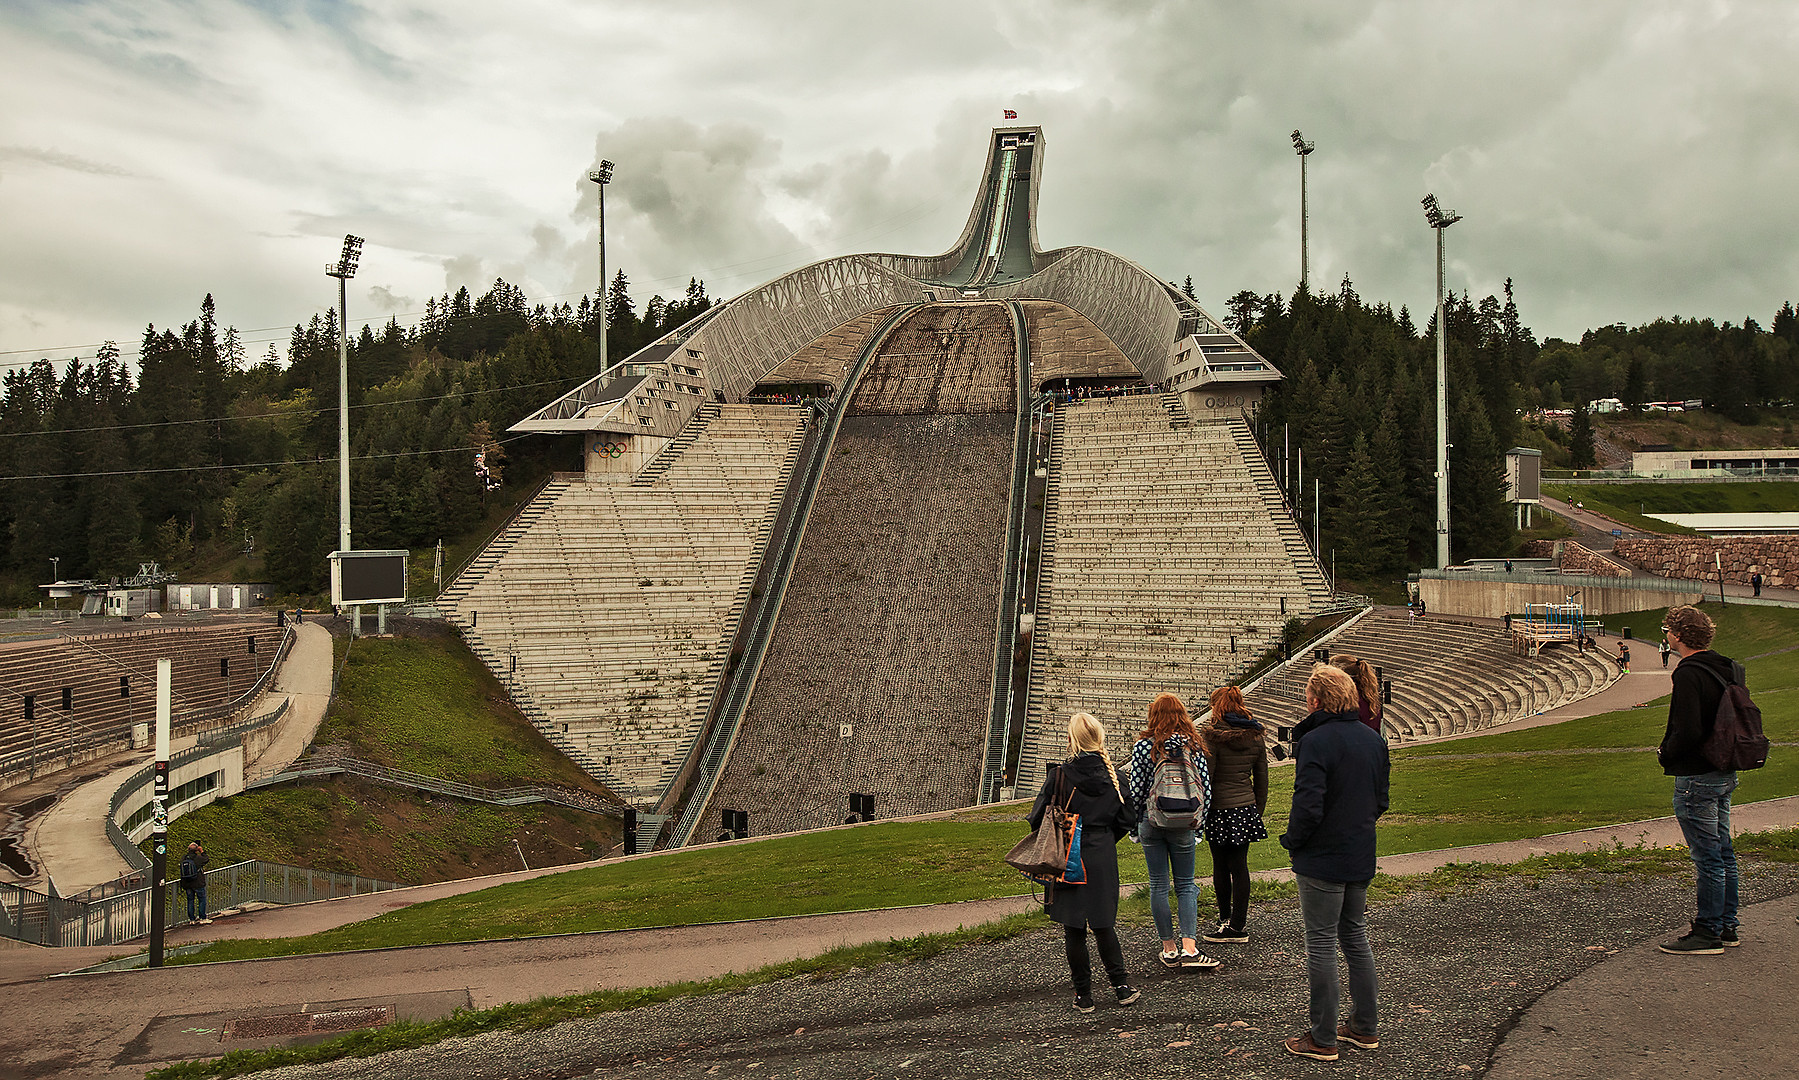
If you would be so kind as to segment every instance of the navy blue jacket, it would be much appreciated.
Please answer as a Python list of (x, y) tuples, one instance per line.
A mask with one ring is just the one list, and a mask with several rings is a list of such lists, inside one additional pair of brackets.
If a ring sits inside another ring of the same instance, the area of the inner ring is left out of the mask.
[(1386, 740), (1360, 721), (1357, 708), (1335, 713), (1317, 712), (1306, 718), (1311, 730), (1296, 746), (1293, 800), (1287, 830), (1279, 840), (1290, 851), (1294, 873), (1321, 880), (1344, 883), (1364, 882), (1374, 877), (1376, 850), (1375, 820), (1389, 808), (1389, 760)]

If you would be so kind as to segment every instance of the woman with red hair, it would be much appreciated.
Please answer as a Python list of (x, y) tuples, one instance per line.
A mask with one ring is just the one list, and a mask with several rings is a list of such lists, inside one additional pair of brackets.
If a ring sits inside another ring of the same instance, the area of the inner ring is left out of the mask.
[(1261, 724), (1253, 719), (1238, 687), (1226, 686), (1216, 689), (1210, 697), (1211, 715), (1202, 736), (1214, 777), (1214, 796), (1209, 804), (1204, 829), (1212, 857), (1214, 890), (1220, 916), (1218, 928), (1203, 937), (1209, 943), (1247, 943), (1246, 918), (1251, 883), (1248, 866), (1249, 844), (1268, 837), (1263, 819), (1268, 793), (1267, 749)]
[[(1146, 860), (1151, 888), (1151, 910), (1162, 940), (1161, 963), (1168, 967), (1216, 968), (1220, 962), (1198, 951), (1196, 936), (1198, 919), (1195, 868), (1196, 831), (1192, 828), (1160, 828), (1147, 817), (1148, 804), (1158, 767), (1171, 757), (1186, 761), (1193, 784), (1199, 789), (1201, 813), (1211, 797), (1208, 771), (1197, 733), (1180, 698), (1172, 693), (1160, 693), (1148, 708), (1146, 723), (1130, 754), (1130, 798), (1139, 822), (1138, 835)], [(1177, 898), (1179, 941), (1168, 894), (1172, 891)]]

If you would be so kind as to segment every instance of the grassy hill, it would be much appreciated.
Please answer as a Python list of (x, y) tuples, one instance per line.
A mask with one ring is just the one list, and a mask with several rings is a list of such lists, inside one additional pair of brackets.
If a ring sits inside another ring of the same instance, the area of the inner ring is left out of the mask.
[[(216, 856), (258, 859), (416, 884), (521, 869), (521, 857), (534, 867), (590, 860), (610, 851), (619, 841), (619, 821), (549, 804), (503, 807), (405, 791), (341, 776), (243, 793), (177, 819), (170, 827), (175, 851), (197, 838)], [(487, 788), (556, 785), (604, 795), (605, 789), (556, 751), (508, 701), (502, 687), (446, 625), (421, 620), (395, 619), (388, 624), (398, 635), (389, 639), (336, 640), (342, 671), (338, 697), (315, 737), (314, 746), (379, 764)]]

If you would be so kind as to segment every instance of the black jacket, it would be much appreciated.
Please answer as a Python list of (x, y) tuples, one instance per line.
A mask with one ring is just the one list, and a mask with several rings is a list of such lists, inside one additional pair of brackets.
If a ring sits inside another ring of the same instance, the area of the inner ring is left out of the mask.
[(1078, 886), (1054, 885), (1047, 888), (1046, 911), (1050, 918), (1068, 927), (1110, 928), (1115, 924), (1119, 889), (1116, 849), (1117, 838), (1129, 832), (1137, 821), (1119, 791), (1128, 790), (1126, 777), (1120, 776), (1116, 788), (1108, 777), (1104, 761), (1097, 753), (1085, 753), (1063, 764), (1052, 766), (1028, 818), (1032, 831), (1039, 826), (1052, 798), (1061, 806), (1065, 800), (1071, 813), (1081, 814), (1083, 863), (1087, 883)]
[(1671, 678), (1672, 689), (1667, 727), (1658, 751), (1658, 757), (1667, 776), (1690, 776), (1716, 771), (1714, 766), (1703, 757), (1702, 747), (1713, 730), (1716, 712), (1724, 691), (1714, 672), (1728, 682), (1736, 682), (1734, 662), (1714, 651), (1707, 650), (1686, 656), (1674, 669)]
[(1294, 873), (1321, 880), (1346, 883), (1367, 881), (1374, 876), (1376, 848), (1375, 822), (1389, 807), (1389, 759), (1386, 741), (1359, 720), (1358, 709), (1333, 713), (1317, 712), (1306, 718), (1311, 730), (1296, 747), (1293, 799), (1287, 830), (1279, 840), (1291, 854)]

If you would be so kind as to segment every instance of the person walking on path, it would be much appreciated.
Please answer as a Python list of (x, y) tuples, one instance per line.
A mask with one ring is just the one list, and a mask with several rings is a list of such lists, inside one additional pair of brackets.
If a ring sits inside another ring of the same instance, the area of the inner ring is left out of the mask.
[(1202, 938), (1209, 943), (1243, 943), (1249, 941), (1246, 922), (1251, 883), (1248, 862), (1249, 845), (1268, 836), (1263, 819), (1268, 795), (1267, 748), (1262, 725), (1252, 717), (1237, 686), (1225, 686), (1214, 691), (1210, 699), (1211, 717), (1201, 737), (1213, 767), (1213, 794), (1208, 806), (1204, 829), (1213, 862), (1214, 893), (1219, 913), (1218, 928)]
[(1619, 644), (1619, 650), (1616, 660), (1622, 673), (1626, 674), (1630, 674), (1630, 655), (1627, 643), (1621, 641)]
[(1672, 651), (1665, 634), (1660, 644), (1659, 650), (1662, 667), (1668, 669), (1668, 661)]
[[(1282, 845), (1290, 852), (1305, 930), (1309, 1000), (1309, 1030), (1283, 1044), (1290, 1053), (1317, 1060), (1336, 1061), (1339, 1040), (1366, 1049), (1378, 1048), (1377, 978), (1366, 923), (1367, 890), (1376, 868), (1375, 820), (1389, 808), (1389, 762), (1387, 743), (1359, 721), (1356, 688), (1347, 673), (1326, 664), (1317, 664), (1305, 689), (1310, 720), (1318, 719), (1307, 739), (1297, 744), (1292, 807)], [(1349, 1022), (1338, 1024), (1339, 991), (1337, 954), (1339, 947), (1347, 964), (1352, 1010)]]
[(186, 895), (188, 920), (201, 925), (207, 925), (212, 922), (208, 916), (207, 899), (206, 868), (211, 858), (199, 842), (191, 842), (179, 865), (179, 887)]
[(1714, 726), (1717, 710), (1727, 684), (1741, 682), (1741, 666), (1711, 649), (1716, 627), (1706, 614), (1688, 605), (1670, 609), (1662, 625), (1666, 641), (1680, 657), (1672, 675), (1667, 727), (1657, 755), (1665, 774), (1674, 777), (1673, 807), (1696, 870), (1696, 914), (1688, 934), (1660, 946), (1663, 952), (1678, 954), (1721, 954), (1725, 948), (1738, 945), (1738, 869), (1730, 827), (1731, 795), (1739, 782), (1735, 771), (1719, 771), (1705, 757), (1702, 749)]
[(1760, 596), (1763, 582), (1763, 575), (1758, 571), (1751, 575), (1751, 583), (1753, 590), (1753, 594), (1756, 598)]
[(1140, 992), (1131, 985), (1115, 928), (1119, 886), (1115, 841), (1136, 825), (1117, 773), (1106, 751), (1104, 727), (1088, 713), (1075, 713), (1068, 724), (1069, 758), (1051, 768), (1028, 819), (1033, 832), (1039, 827), (1052, 799), (1066, 801), (1070, 813), (1080, 814), (1084, 885), (1046, 885), (1046, 914), (1064, 927), (1067, 958), (1075, 990), (1074, 1009), (1084, 1013), (1093, 1011), (1091, 965), (1085, 938), (1090, 928), (1118, 1004), (1128, 1006), (1140, 999)]
[[(1201, 817), (1213, 799), (1211, 779), (1199, 736), (1180, 697), (1166, 692), (1159, 694), (1148, 708), (1145, 726), (1132, 748), (1129, 766), (1129, 798), (1146, 864), (1151, 889), (1150, 908), (1161, 939), (1160, 962), (1167, 967), (1217, 968), (1219, 962), (1198, 950), (1198, 889), (1195, 871), (1196, 829), (1161, 827), (1150, 820), (1148, 809), (1159, 765), (1168, 760), (1184, 762), (1201, 799)], [(1177, 900), (1172, 912), (1169, 898), (1171, 890)]]

